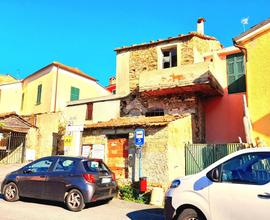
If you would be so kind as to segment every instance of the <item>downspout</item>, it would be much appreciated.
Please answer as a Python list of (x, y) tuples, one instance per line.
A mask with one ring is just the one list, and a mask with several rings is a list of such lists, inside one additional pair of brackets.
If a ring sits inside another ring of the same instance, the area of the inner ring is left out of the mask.
[[(246, 81), (245, 79), (246, 87), (246, 95), (243, 95), (242, 101), (243, 100), (244, 113), (243, 122), (246, 139), (247, 142), (253, 146), (255, 146), (255, 142), (253, 137), (253, 133), (252, 124), (248, 108), (247, 101), (248, 93), (247, 88), (247, 80)], [(247, 50), (244, 46), (240, 45), (233, 39), (233, 45), (238, 48), (239, 48), (242, 53), (244, 54), (245, 59), (244, 72), (245, 70), (246, 79), (247, 79), (247, 73), (246, 64), (248, 60), (247, 55)]]
[(54, 112), (56, 112), (57, 97), (58, 85), (58, 76), (59, 66), (57, 66), (56, 79), (55, 95), (54, 104)]
[[(233, 37), (232, 41), (233, 39), (233, 45), (238, 48), (239, 48), (242, 53), (243, 53), (245, 58), (245, 62), (249, 61), (248, 60), (247, 55), (247, 49), (243, 46), (239, 45), (235, 40)], [(245, 69), (245, 75), (246, 73), (246, 67)]]
[[(246, 77), (247, 80), (247, 71), (246, 65), (248, 61), (248, 57), (247, 50), (244, 46), (240, 45), (236, 42), (234, 38), (232, 39), (233, 41), (233, 45), (238, 48), (240, 49), (240, 50), (244, 55), (245, 61), (244, 70)], [(248, 98), (248, 94), (247, 87), (248, 89), (247, 85), (247, 81), (246, 79), (245, 81), (246, 91), (246, 95)]]

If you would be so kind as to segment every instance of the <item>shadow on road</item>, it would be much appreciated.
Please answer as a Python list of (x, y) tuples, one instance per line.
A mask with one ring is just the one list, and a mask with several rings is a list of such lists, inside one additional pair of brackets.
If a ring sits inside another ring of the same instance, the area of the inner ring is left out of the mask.
[(128, 217), (132, 220), (164, 220), (164, 215), (163, 217), (164, 210), (161, 208), (156, 208), (152, 209), (149, 209), (134, 211), (127, 214), (127, 218)]
[(64, 203), (54, 201), (44, 200), (36, 199), (20, 197), (20, 201), (27, 203), (35, 203), (39, 204), (44, 205), (56, 206), (61, 207), (65, 209), (65, 207)]
[[(47, 200), (43, 200), (30, 198), (20, 197), (20, 201), (28, 203), (35, 203), (39, 204), (44, 205), (56, 206), (61, 207), (65, 209), (67, 209), (64, 202), (60, 202)], [(106, 200), (102, 201), (100, 201), (86, 204), (84, 209), (95, 207), (107, 204), (109, 202)], [(0, 199), (4, 199), (4, 198), (3, 194), (0, 194)]]

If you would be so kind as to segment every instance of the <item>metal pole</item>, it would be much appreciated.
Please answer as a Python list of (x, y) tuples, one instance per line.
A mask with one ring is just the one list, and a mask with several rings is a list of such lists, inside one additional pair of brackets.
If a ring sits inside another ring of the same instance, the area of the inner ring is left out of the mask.
[(10, 153), (11, 143), (12, 132), (10, 132), (9, 135), (8, 148), (7, 154), (8, 153), (7, 159), (7, 163), (9, 163), (9, 157)]
[(139, 155), (139, 180), (142, 176), (142, 146), (140, 146)]

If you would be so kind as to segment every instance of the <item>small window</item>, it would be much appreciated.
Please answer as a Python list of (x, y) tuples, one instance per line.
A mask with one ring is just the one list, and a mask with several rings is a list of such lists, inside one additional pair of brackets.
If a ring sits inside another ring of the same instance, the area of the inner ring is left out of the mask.
[(59, 172), (63, 171), (61, 172), (65, 171), (68, 172), (74, 170), (75, 166), (75, 161), (70, 159), (60, 158), (57, 163), (56, 167), (55, 167), (54, 171), (61, 171)]
[(86, 120), (92, 120), (93, 108), (93, 103), (88, 103), (87, 105)]
[(75, 87), (71, 87), (70, 100), (71, 101), (79, 100), (80, 89)]
[(151, 109), (146, 112), (145, 116), (148, 117), (160, 116), (164, 116), (164, 110), (162, 109), (158, 108), (156, 109)]
[(221, 177), (222, 182), (234, 183), (243, 184), (249, 184), (262, 185), (270, 182), (270, 153), (250, 153), (248, 154), (241, 155), (230, 160), (224, 163), (222, 167)]
[(175, 47), (176, 48), (166, 49), (162, 50), (163, 59), (162, 63), (163, 65), (163, 69), (167, 68), (176, 67), (177, 65), (177, 48)]
[(246, 90), (246, 80), (244, 64), (244, 57), (242, 53), (236, 53), (238, 54), (234, 54), (227, 56), (227, 65), (228, 85), (228, 92), (229, 94), (245, 92)]
[(42, 84), (38, 85), (37, 91), (37, 95), (36, 104), (37, 105), (41, 104), (41, 100), (42, 90)]

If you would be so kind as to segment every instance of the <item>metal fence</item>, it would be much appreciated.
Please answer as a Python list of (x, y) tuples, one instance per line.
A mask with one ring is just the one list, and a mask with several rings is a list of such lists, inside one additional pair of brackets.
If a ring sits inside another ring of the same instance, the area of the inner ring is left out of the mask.
[(0, 156), (0, 164), (16, 163), (20, 163), (23, 162), (25, 150), (25, 134), (23, 133), (19, 133), (11, 132), (5, 134), (5, 139), (1, 141)]
[(185, 174), (188, 175), (196, 173), (200, 171), (221, 158), (229, 154), (241, 149), (245, 148), (244, 144), (238, 143), (230, 143), (228, 144), (186, 144), (185, 147)]

